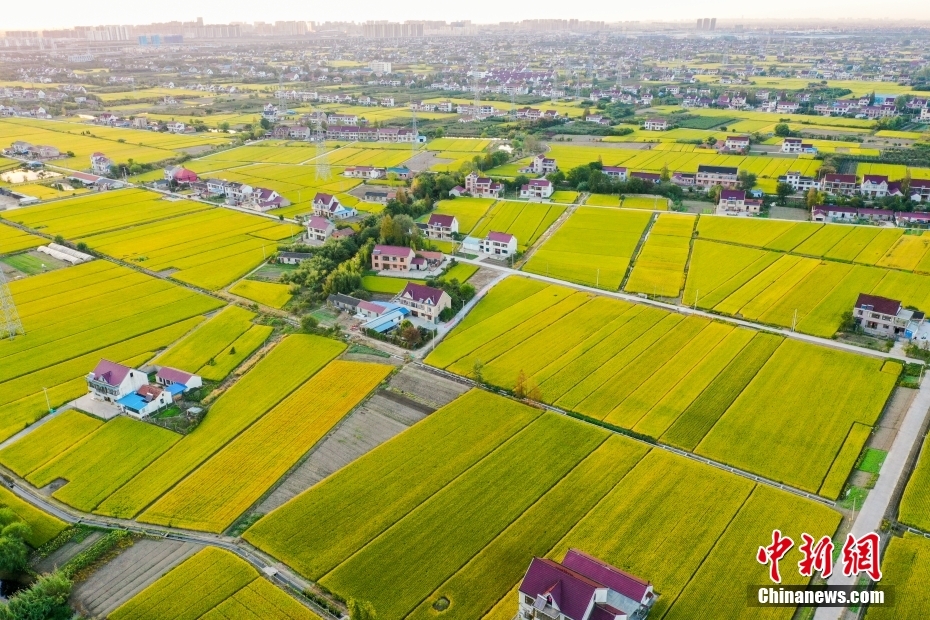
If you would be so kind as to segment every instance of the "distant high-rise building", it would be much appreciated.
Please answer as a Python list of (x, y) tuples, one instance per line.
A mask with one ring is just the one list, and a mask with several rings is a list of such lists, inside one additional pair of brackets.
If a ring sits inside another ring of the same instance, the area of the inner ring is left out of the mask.
[(710, 23), (710, 29), (711, 31), (715, 30), (716, 24), (716, 18), (711, 18)]
[(369, 64), (369, 69), (375, 73), (388, 74), (392, 72), (392, 63), (383, 61), (371, 61)]
[(703, 23), (701, 18), (698, 18), (696, 24), (696, 29), (698, 30), (702, 30), (702, 23)]
[(703, 30), (710, 30), (710, 19), (708, 18), (704, 18), (703, 21)]

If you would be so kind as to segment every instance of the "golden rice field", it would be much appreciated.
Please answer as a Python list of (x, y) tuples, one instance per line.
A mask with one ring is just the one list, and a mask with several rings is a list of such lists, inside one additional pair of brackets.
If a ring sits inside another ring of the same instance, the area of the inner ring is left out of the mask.
[(469, 234), (488, 212), (491, 206), (495, 204), (495, 200), (487, 198), (460, 197), (438, 202), (433, 212), (439, 214), (454, 215), (458, 222), (459, 233)]
[[(60, 160), (64, 165), (81, 169), (90, 167), (90, 154), (101, 151), (116, 162), (126, 162), (130, 158), (139, 163), (152, 163), (176, 157), (184, 153), (184, 149), (197, 146), (227, 144), (230, 139), (229, 135), (210, 133), (177, 135), (135, 129), (104, 127), (73, 122), (37, 120), (17, 117), (0, 119), (0, 136), (5, 143), (22, 140), (37, 145), (49, 145), (58, 148), (62, 153), (73, 152), (75, 157)], [(79, 135), (88, 131), (91, 135)]]
[(109, 615), (114, 620), (159, 620), (165, 618), (174, 618), (178, 620), (213, 620), (259, 618), (263, 620), (319, 620), (318, 616), (262, 576), (249, 564), (231, 552), (213, 547), (205, 547), (140, 592)]
[[(96, 511), (101, 514), (129, 518), (138, 514), (169, 490), (180, 482), (294, 391), (343, 350), (345, 345), (333, 340), (307, 335), (293, 335), (284, 339), (215, 402), (203, 422), (151, 465), (100, 504)], [(232, 477), (237, 469), (226, 473)]]
[(565, 210), (565, 206), (542, 203), (507, 201), (497, 201), (474, 228), (470, 234), (475, 237), (484, 238), (490, 231), (509, 233), (516, 236), (519, 250), (523, 251), (534, 243), (559, 217)]
[(102, 193), (9, 212), (7, 218), (48, 234), (61, 235), (70, 240), (83, 242), (95, 250), (156, 272), (168, 271), (177, 280), (212, 290), (218, 289), (243, 276), (259, 265), (276, 250), (278, 241), (300, 233), (299, 226), (185, 200), (164, 200), (161, 195), (143, 190), (130, 189)]
[(925, 586), (926, 579), (930, 578), (930, 541), (923, 537), (905, 531), (903, 537), (894, 536), (890, 538), (881, 565), (883, 576), (881, 584), (894, 588), (894, 601), (891, 605), (869, 607), (866, 617), (870, 620), (919, 620), (926, 616), (926, 611), (930, 605), (930, 593)]
[[(207, 531), (220, 532), (228, 527), (283, 475), (392, 371), (392, 366), (354, 362), (334, 361), (257, 421), (139, 516), (142, 522)], [(285, 442), (280, 440), (284, 435), (289, 439)]]
[(290, 286), (283, 284), (250, 280), (241, 280), (228, 289), (231, 293), (266, 306), (278, 309), (283, 308), (291, 298)]
[(925, 438), (920, 455), (915, 468), (908, 482), (901, 500), (899, 512), (899, 521), (925, 531), (930, 530), (930, 478), (930, 439)]
[[(651, 581), (662, 594), (652, 612), (658, 616), (736, 618), (745, 611), (741, 599), (731, 603), (725, 593), (765, 580), (767, 568), (755, 562), (754, 551), (776, 526), (796, 538), (804, 530), (832, 533), (839, 523), (839, 514), (824, 506), (752, 482), (583, 423), (526, 406), (483, 391), (471, 391), (266, 516), (244, 534), (247, 540), (340, 596), (369, 600), (379, 615), (394, 618), (435, 618), (434, 602), (449, 601), (443, 615), (454, 619), (503, 618), (512, 616), (516, 588), (533, 556), (561, 560), (568, 548), (577, 548)], [(796, 571), (784, 571), (786, 583), (803, 583)], [(794, 610), (784, 609), (772, 617), (789, 619)], [(343, 510), (345, 497), (353, 497), (353, 510)], [(784, 560), (793, 562), (801, 556), (797, 552)], [(572, 443), (558, 440), (571, 435)]]
[(206, 379), (221, 380), (260, 346), (264, 343), (273, 330), (272, 326), (256, 325), (251, 324), (256, 314), (235, 306), (228, 306), (190, 333), (153, 361), (155, 365), (172, 367), (200, 375)]
[(568, 219), (540, 246), (523, 267), (525, 271), (549, 276), (573, 282), (615, 290), (620, 287), (634, 252), (653, 215), (648, 211), (616, 210), (593, 207), (578, 207)]
[(46, 243), (46, 239), (26, 232), (12, 226), (6, 224), (0, 223), (0, 255), (12, 254), (37, 247)]
[(691, 237), (697, 218), (693, 216), (668, 213), (661, 213), (649, 231), (647, 238), (635, 260), (634, 267), (624, 287), (625, 291), (674, 298), (678, 297), (684, 282), (684, 273), (690, 251)]
[(10, 282), (10, 288), (27, 335), (0, 342), (0, 436), (7, 438), (49, 412), (43, 388), (47, 388), (50, 405), (55, 408), (85, 393), (84, 376), (103, 358), (118, 362), (145, 361), (190, 330), (202, 320), (202, 315), (222, 306), (220, 301), (105, 261), (98, 260)]
[[(484, 382), (512, 390), (521, 371), (547, 403), (625, 428), (814, 493), (820, 489), (854, 423), (873, 426), (895, 384), (896, 376), (881, 371), (882, 361), (753, 331), (698, 317), (678, 314), (511, 276), (491, 290), (470, 314), (426, 357), (426, 363), (470, 377), (479, 361)], [(773, 428), (778, 430), (783, 459), (766, 447)], [(789, 457), (797, 450), (807, 455), (801, 465)], [(802, 430), (816, 419), (819, 432), (815, 435)], [(798, 366), (796, 359), (810, 360), (808, 364)]]
[(0, 508), (10, 509), (18, 519), (28, 525), (30, 529), (29, 534), (23, 538), (32, 548), (39, 548), (67, 528), (67, 524), (56, 517), (42, 511), (18, 496), (3, 485), (0, 489)]

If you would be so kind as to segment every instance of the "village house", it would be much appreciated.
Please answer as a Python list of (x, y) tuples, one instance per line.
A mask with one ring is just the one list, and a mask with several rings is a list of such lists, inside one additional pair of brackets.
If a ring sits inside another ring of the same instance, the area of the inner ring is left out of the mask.
[(416, 255), (413, 249), (406, 247), (383, 245), (376, 245), (373, 250), (371, 258), (372, 264), (372, 269), (378, 271), (409, 271), (414, 268), (414, 262)]
[(457, 218), (453, 215), (431, 214), (427, 222), (426, 230), (427, 236), (432, 239), (443, 240), (452, 240), (455, 233), (456, 235), (459, 231)]
[(761, 206), (761, 201), (754, 199), (747, 199), (746, 192), (739, 190), (729, 190), (725, 189), (721, 191), (720, 199), (715, 212), (719, 215), (744, 216), (756, 215), (760, 212)]
[(725, 150), (736, 151), (743, 151), (749, 149), (751, 141), (749, 136), (741, 135), (735, 136), (727, 136), (724, 146)]
[(797, 171), (789, 171), (786, 175), (778, 177), (778, 182), (790, 185), (795, 193), (801, 192), (805, 193), (812, 189), (819, 189), (820, 185), (820, 181), (813, 177), (803, 176)]
[(120, 398), (116, 403), (120, 412), (141, 419), (168, 407), (172, 405), (174, 401), (173, 395), (168, 389), (146, 383), (135, 391)]
[(343, 173), (345, 177), (367, 179), (378, 179), (383, 177), (386, 173), (385, 169), (369, 166), (350, 166), (345, 168)]
[(863, 196), (873, 198), (881, 198), (889, 195), (889, 181), (887, 176), (879, 175), (864, 175), (859, 191)]
[(539, 154), (532, 159), (529, 165), (523, 168), (519, 169), (518, 173), (527, 173), (531, 174), (544, 175), (552, 173), (558, 170), (557, 164), (555, 159), (546, 157), (542, 154)]
[(299, 264), (304, 260), (310, 259), (313, 255), (309, 253), (293, 252), (279, 252), (277, 255), (277, 262), (281, 264), (295, 265)]
[(905, 309), (900, 301), (883, 297), (870, 295), (863, 293), (858, 296), (853, 311), (853, 318), (855, 322), (866, 334), (889, 338), (895, 338), (906, 335), (906, 332), (916, 332), (919, 325), (924, 319), (924, 312)]
[(910, 182), (907, 193), (909, 199), (915, 202), (921, 202), (930, 200), (930, 179), (912, 179)]
[(696, 182), (696, 174), (690, 173), (675, 172), (670, 179), (673, 184), (683, 187), (693, 187)]
[(517, 251), (518, 247), (517, 238), (513, 235), (501, 232), (489, 231), (485, 238), (480, 241), (479, 247), (479, 251), (483, 254), (490, 256), (506, 257), (514, 255)]
[(822, 181), (822, 191), (831, 195), (854, 195), (858, 190), (858, 183), (856, 174), (842, 174), (830, 173), (825, 175)]
[(647, 616), (657, 598), (652, 584), (573, 548), (566, 553), (562, 563), (546, 558), (534, 557), (518, 588), (518, 617), (522, 620), (641, 620)]
[(170, 122), (166, 124), (167, 131), (171, 133), (184, 133), (186, 130), (186, 125), (181, 122)]
[(842, 222), (846, 221), (850, 222), (858, 219), (858, 209), (851, 207), (847, 207), (831, 205), (817, 205), (812, 208), (812, 221), (817, 222)]
[(633, 172), (629, 175), (631, 179), (638, 179), (642, 181), (654, 184), (659, 184), (661, 181), (661, 176), (659, 173), (641, 172)]
[(479, 177), (476, 172), (471, 172), (465, 179), (465, 191), (476, 197), (499, 198), (503, 188), (502, 184), (489, 178)]
[(202, 387), (202, 377), (176, 369), (162, 366), (156, 373), (155, 378), (157, 384), (166, 388), (173, 394), (178, 394)]
[(794, 154), (801, 153), (802, 147), (802, 140), (799, 138), (786, 137), (783, 141), (781, 147), (781, 152), (783, 153)]
[(311, 216), (306, 220), (307, 232), (307, 240), (314, 242), (325, 242), (335, 230), (334, 224), (325, 218), (317, 216)]
[(102, 359), (93, 370), (86, 377), (89, 394), (95, 399), (107, 402), (115, 402), (127, 395), (132, 393), (148, 383), (148, 376), (141, 371), (117, 363)]
[(627, 168), (623, 167), (609, 166), (603, 166), (601, 171), (604, 175), (613, 180), (623, 181), (627, 181)]
[(520, 195), (521, 198), (535, 199), (548, 199), (554, 192), (553, 186), (551, 182), (545, 179), (534, 179), (521, 186)]
[(447, 308), (451, 308), (451, 298), (445, 291), (424, 285), (408, 282), (403, 290), (395, 297), (393, 301), (409, 309), (413, 316), (436, 324), (439, 320), (439, 315)]
[(90, 158), (92, 172), (96, 175), (104, 176), (110, 173), (110, 168), (114, 165), (113, 161), (102, 153), (98, 152), (94, 152)]
[(174, 166), (164, 169), (164, 179), (169, 182), (173, 181), (179, 185), (187, 185), (198, 180), (198, 177), (196, 173), (180, 166)]
[(357, 210), (353, 208), (342, 205), (335, 196), (322, 192), (318, 192), (315, 196), (312, 202), (313, 208), (313, 215), (315, 216), (338, 220), (350, 218), (357, 215)]
[(288, 199), (282, 196), (276, 191), (271, 189), (256, 187), (252, 191), (248, 198), (243, 204), (243, 206), (263, 213), (278, 208), (288, 206), (292, 203)]
[(644, 122), (644, 129), (648, 131), (664, 131), (668, 129), (668, 121), (664, 119), (649, 119)]
[(700, 164), (696, 176), (696, 186), (706, 188), (713, 187), (719, 185), (726, 189), (732, 189), (736, 187), (738, 183), (738, 167), (715, 166)]

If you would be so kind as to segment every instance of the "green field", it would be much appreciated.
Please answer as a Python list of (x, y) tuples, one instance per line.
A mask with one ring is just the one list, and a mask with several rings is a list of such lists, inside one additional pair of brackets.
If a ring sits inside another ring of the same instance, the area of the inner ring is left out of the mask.
[[(653, 582), (662, 596), (652, 613), (687, 617), (730, 591), (764, 579), (766, 568), (755, 562), (754, 551), (776, 526), (796, 536), (803, 530), (834, 532), (840, 515), (827, 508), (690, 461), (570, 419), (533, 409), (485, 392), (468, 393), (262, 519), (245, 534), (246, 539), (344, 598), (365, 597), (382, 617), (436, 618), (433, 604), (444, 598), (449, 604), (442, 617), (467, 619), (496, 616), (495, 607), (502, 604), (511, 614), (515, 598), (511, 593), (534, 555), (560, 560), (569, 546), (579, 548)], [(723, 560), (729, 562), (726, 583), (704, 577)], [(736, 618), (744, 610), (733, 605), (713, 618)], [(786, 582), (801, 583), (797, 573), (787, 573)], [(793, 610), (785, 609), (775, 617), (790, 618)], [(351, 496), (353, 510), (339, 510)], [(743, 525), (735, 534), (728, 525), (735, 521)], [(557, 441), (568, 434), (574, 439), (569, 444)], [(636, 535), (644, 526), (654, 535)], [(720, 544), (728, 550), (721, 558)]]
[(455, 216), (458, 222), (459, 232), (463, 234), (469, 234), (486, 214), (495, 201), (489, 198), (480, 198), (460, 197), (453, 199), (440, 201), (436, 206), (434, 213)]
[(616, 290), (622, 282), (633, 254), (652, 216), (649, 212), (614, 210), (591, 207), (578, 207), (570, 217), (536, 251), (524, 266), (524, 270), (573, 282)]
[(526, 202), (500, 201), (493, 205), (487, 213), (478, 223), (471, 233), (473, 237), (483, 238), (491, 231), (508, 233), (517, 237), (519, 251), (522, 251), (533, 244), (555, 221), (565, 210), (565, 206)]
[[(896, 376), (881, 371), (882, 361), (744, 329), (698, 317), (689, 317), (550, 285), (510, 278), (489, 291), (466, 321), (455, 328), (426, 359), (426, 363), (471, 377), (479, 361), (484, 382), (511, 390), (521, 372), (545, 402), (654, 437), (659, 440), (816, 493), (820, 489), (854, 424), (873, 426), (895, 384)], [(780, 431), (779, 456), (764, 447), (772, 429)], [(807, 454), (802, 465), (787, 457), (796, 450)], [(815, 420), (820, 432), (815, 436), (802, 430)], [(856, 459), (843, 465), (847, 476)], [(796, 359), (809, 360), (804, 366), (795, 363)], [(835, 468), (832, 476), (846, 476)], [(841, 377), (856, 377), (850, 384)]]

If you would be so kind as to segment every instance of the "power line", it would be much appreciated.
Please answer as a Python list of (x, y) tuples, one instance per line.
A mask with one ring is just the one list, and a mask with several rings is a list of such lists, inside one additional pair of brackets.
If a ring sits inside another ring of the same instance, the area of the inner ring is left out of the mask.
[(0, 337), (7, 337), (12, 341), (18, 332), (25, 336), (25, 331), (21, 321), (5, 276), (1, 267), (0, 270)]

